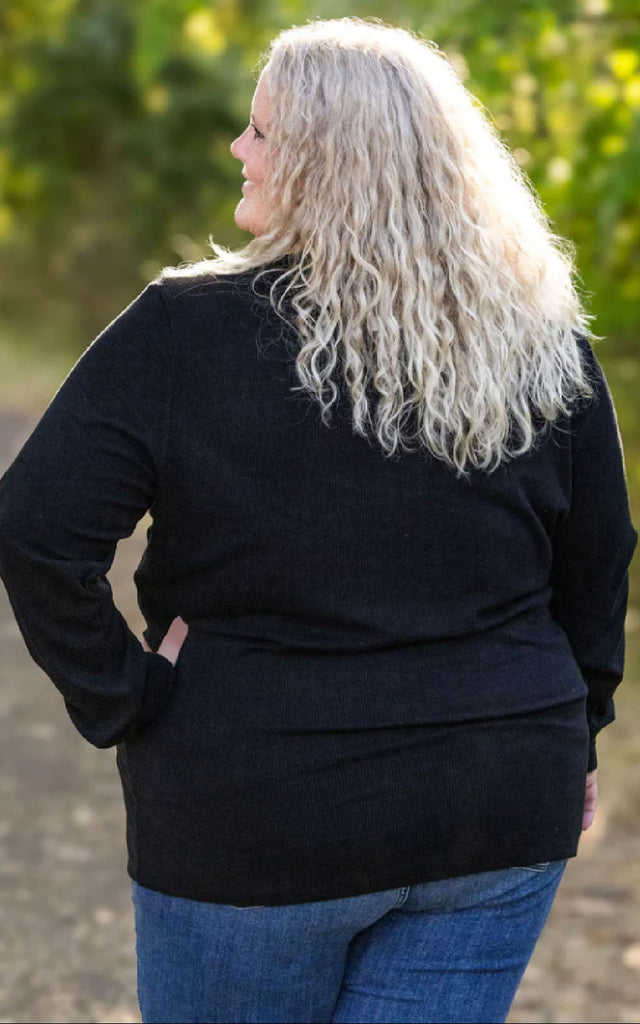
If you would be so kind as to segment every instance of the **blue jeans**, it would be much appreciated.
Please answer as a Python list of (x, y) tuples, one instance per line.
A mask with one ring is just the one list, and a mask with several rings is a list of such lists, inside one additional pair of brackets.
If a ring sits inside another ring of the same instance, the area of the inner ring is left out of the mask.
[(481, 873), (351, 897), (277, 906), (240, 908), (164, 895), (132, 883), (136, 921), (139, 1001), (144, 1024), (214, 1024), (274, 1024), (324, 1022), (335, 1024), (411, 1022), (454, 1024), (496, 1024), (505, 1020), (520, 981), (545, 922), (567, 861)]

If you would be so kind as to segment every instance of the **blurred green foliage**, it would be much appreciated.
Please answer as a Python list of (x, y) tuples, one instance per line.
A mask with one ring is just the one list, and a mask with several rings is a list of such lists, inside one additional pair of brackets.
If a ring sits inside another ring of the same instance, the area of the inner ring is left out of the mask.
[(233, 223), (233, 209), (239, 198), (240, 172), (227, 147), (245, 125), (259, 56), (279, 29), (317, 17), (368, 15), (417, 31), (438, 43), (490, 114), (540, 194), (557, 231), (577, 244), (579, 270), (598, 319), (594, 329), (633, 350), (640, 293), (640, 11), (636, 0), (513, 0), (479, 4), (474, 0), (408, 0), (344, 5), (324, 0), (6, 0), (0, 9), (0, 295), (6, 313), (19, 318), (44, 311), (70, 330), (93, 333), (161, 266), (208, 253), (208, 236), (233, 247), (246, 239)]

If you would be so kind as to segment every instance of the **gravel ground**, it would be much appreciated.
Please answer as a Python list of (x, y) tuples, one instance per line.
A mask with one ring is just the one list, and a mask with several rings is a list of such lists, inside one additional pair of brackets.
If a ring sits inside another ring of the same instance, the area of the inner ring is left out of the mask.
[[(28, 656), (9, 607), (4, 588), (0, 587), (0, 746), (3, 762), (0, 778), (0, 963), (0, 1023), (139, 1022), (136, 998), (133, 920), (125, 863), (124, 816), (113, 750), (100, 751), (85, 743), (71, 726), (56, 690)], [(637, 685), (622, 687), (618, 701), (618, 721), (603, 734), (600, 746), (602, 800), (594, 827), (583, 837), (579, 856), (570, 863), (548, 923), (526, 973), (509, 1018), (509, 1024), (548, 1022), (631, 1024), (640, 1021), (640, 859), (639, 855), (640, 783), (640, 653), (638, 615), (630, 614), (629, 661)], [(121, 543), (110, 577), (117, 603), (136, 632), (142, 627), (130, 576), (144, 545), (144, 519), (133, 537)], [(21, 413), (0, 413), (0, 474), (27, 435), (31, 421)]]

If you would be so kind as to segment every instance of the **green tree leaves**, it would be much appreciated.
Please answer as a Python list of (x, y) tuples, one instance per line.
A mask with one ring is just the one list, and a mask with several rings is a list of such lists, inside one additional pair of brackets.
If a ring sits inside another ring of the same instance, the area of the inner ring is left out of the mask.
[[(14, 314), (32, 309), (28, 297), (37, 288), (42, 306), (66, 311), (83, 333), (97, 330), (142, 281), (162, 265), (208, 252), (208, 235), (229, 246), (246, 240), (233, 223), (233, 210), (239, 198), (240, 172), (227, 147), (247, 121), (257, 59), (280, 28), (316, 17), (342, 16), (345, 9), (330, 0), (130, 0), (6, 0), (0, 17), (0, 297)], [(540, 194), (555, 229), (575, 242), (585, 290), (592, 294), (598, 334), (616, 334), (620, 345), (635, 346), (640, 284), (640, 23), (636, 0), (517, 0), (478, 5), (474, 0), (410, 0), (373, 4), (356, 1), (348, 13), (375, 17), (420, 32), (440, 45), (488, 112)]]

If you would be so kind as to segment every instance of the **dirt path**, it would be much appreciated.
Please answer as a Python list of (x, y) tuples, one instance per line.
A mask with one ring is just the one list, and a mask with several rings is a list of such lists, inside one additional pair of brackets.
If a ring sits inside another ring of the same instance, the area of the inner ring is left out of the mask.
[[(98, 751), (83, 741), (68, 721), (61, 700), (51, 683), (29, 658), (0, 585), (0, 747), (3, 756), (0, 777), (0, 1024), (13, 1022), (125, 1024), (140, 1021), (136, 1000), (133, 923), (125, 865), (124, 817), (113, 751)], [(545, 931), (526, 974), (509, 1019), (510, 1024), (545, 1022), (640, 1024), (640, 726), (638, 685), (618, 698), (618, 722), (603, 735), (600, 747), (602, 800), (595, 827), (584, 837), (579, 856), (570, 864)], [(142, 627), (130, 577), (144, 544), (144, 521), (131, 539), (121, 543), (110, 579), (118, 605), (136, 632)], [(27, 435), (30, 421), (21, 414), (0, 414), (0, 474)], [(638, 676), (637, 630), (630, 636), (632, 669)]]

